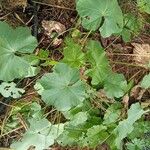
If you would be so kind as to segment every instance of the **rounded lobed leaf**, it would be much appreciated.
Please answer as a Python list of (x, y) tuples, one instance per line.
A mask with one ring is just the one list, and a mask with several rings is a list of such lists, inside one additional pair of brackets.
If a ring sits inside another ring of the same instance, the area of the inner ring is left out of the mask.
[(75, 106), (76, 106), (82, 102), (85, 98), (85, 88), (83, 83), (81, 82), (79, 72), (77, 69), (71, 68), (66, 64), (60, 63), (58, 63), (54, 68), (53, 73), (49, 73), (45, 75), (38, 81), (37, 82), (37, 86), (40, 86), (40, 90), (42, 86), (42, 89), (44, 89), (40, 92), (42, 97), (42, 100), (49, 105), (51, 105), (55, 106), (58, 110), (63, 111), (69, 110), (70, 109)]
[(117, 0), (78, 0), (77, 3), (77, 10), (82, 19), (82, 24), (86, 29), (95, 31), (95, 30), (99, 29), (100, 32), (103, 37), (107, 37), (114, 33), (120, 33), (123, 27), (123, 17), (122, 12), (118, 4)]
[(25, 27), (21, 27), (14, 29), (12, 28), (7, 24), (3, 22), (0, 22), (0, 80), (7, 81), (11, 81), (15, 79), (16, 78), (20, 78), (28, 76), (30, 74), (34, 75), (35, 73), (36, 75), (36, 68), (31, 65), (31, 63), (24, 58), (23, 55), (27, 54), (31, 54), (33, 52), (37, 45), (37, 41), (35, 37), (32, 36), (30, 31), (29, 29)]

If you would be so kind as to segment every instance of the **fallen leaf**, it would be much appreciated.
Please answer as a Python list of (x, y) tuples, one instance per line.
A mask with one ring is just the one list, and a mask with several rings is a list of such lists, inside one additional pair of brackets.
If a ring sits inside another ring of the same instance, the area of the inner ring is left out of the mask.
[(130, 43), (134, 46), (133, 53), (134, 55), (135, 53), (134, 59), (135, 63), (141, 66), (143, 66), (147, 68), (149, 63), (150, 63), (150, 45), (148, 44), (144, 44), (134, 43)]
[(42, 22), (42, 26), (46, 35), (51, 39), (52, 39), (52, 46), (56, 47), (60, 45), (61, 44), (63, 40), (61, 38), (60, 40), (58, 36), (61, 35), (66, 31), (66, 27), (62, 24), (60, 22), (54, 21), (49, 21), (43, 20)]
[(150, 92), (149, 91), (143, 88), (139, 85), (134, 86), (131, 90), (130, 95), (130, 97), (132, 97), (137, 100), (140, 101), (141, 101), (144, 96), (144, 95), (146, 92)]
[(125, 106), (125, 108), (127, 108), (129, 104), (129, 95), (127, 93), (123, 98), (123, 103)]
[(43, 20), (42, 22), (42, 26), (49, 36), (51, 36), (52, 32), (57, 32), (59, 34), (63, 34), (61, 33), (65, 32), (66, 28), (64, 25), (59, 22), (55, 21), (49, 21)]

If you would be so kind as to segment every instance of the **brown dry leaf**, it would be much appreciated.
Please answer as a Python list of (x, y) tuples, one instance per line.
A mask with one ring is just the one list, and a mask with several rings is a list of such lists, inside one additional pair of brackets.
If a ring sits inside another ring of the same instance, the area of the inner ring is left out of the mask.
[(135, 55), (134, 58), (135, 63), (141, 66), (143, 66), (147, 68), (148, 63), (149, 65), (150, 59), (150, 45), (148, 44), (142, 44), (136, 43), (132, 43), (133, 47), (134, 45), (133, 54)]
[(140, 85), (136, 85), (131, 89), (130, 96), (133, 97), (135, 98), (133, 99), (137, 99), (139, 96), (139, 92), (140, 94), (141, 89)]
[(66, 27), (62, 24), (60, 22), (54, 21), (49, 21), (43, 20), (42, 22), (42, 26), (45, 31), (46, 31), (47, 35), (51, 36), (52, 32), (58, 32), (56, 33), (61, 34), (66, 31)]
[(141, 103), (142, 108), (146, 108), (150, 107), (150, 99), (149, 99), (145, 100), (145, 101)]
[(60, 45), (62, 45), (60, 44), (64, 41), (61, 39), (55, 38), (52, 42), (53, 46), (56, 47)]
[[(45, 33), (49, 38), (53, 38), (53, 32), (55, 32), (59, 35), (58, 36), (63, 34), (66, 30), (66, 27), (62, 24), (60, 22), (54, 21), (49, 21), (43, 20), (42, 22), (42, 26), (45, 32)], [(52, 44), (54, 47), (60, 45), (62, 43), (62, 39), (60, 39), (56, 37), (56, 39), (55, 37), (52, 43)]]
[(134, 97), (134, 99), (141, 100), (146, 90), (147, 89), (143, 89), (140, 85), (138, 85), (134, 86), (131, 90), (130, 95), (132, 97)]
[(127, 93), (123, 98), (123, 100), (122, 101), (125, 106), (125, 108), (127, 108), (129, 104), (129, 95)]

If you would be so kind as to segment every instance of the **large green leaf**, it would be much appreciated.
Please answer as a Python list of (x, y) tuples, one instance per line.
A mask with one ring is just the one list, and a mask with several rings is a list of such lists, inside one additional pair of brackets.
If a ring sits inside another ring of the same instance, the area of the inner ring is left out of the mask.
[(66, 63), (72, 67), (76, 67), (77, 68), (82, 67), (80, 66), (84, 64), (84, 54), (81, 49), (81, 45), (78, 44), (73, 41), (73, 39), (67, 38), (65, 44), (66, 42), (66, 45), (63, 52), (64, 56), (63, 60), (61, 61), (65, 63)]
[(91, 66), (91, 68), (86, 72), (91, 78), (92, 76), (92, 84), (95, 85), (96, 85), (103, 82), (107, 76), (111, 69), (110, 68), (106, 55), (104, 50), (101, 46), (99, 42), (95, 41), (90, 41), (88, 44), (87, 48), (88, 50), (87, 58)]
[(48, 120), (44, 118), (45, 119), (40, 120), (36, 120), (34, 119), (30, 120), (30, 127), (24, 135), (21, 141), (16, 142), (11, 145), (11, 149), (12, 148), (16, 150), (26, 150), (31, 146), (35, 146), (36, 150), (43, 150), (49, 148), (49, 146), (53, 145), (54, 144), (54, 140), (63, 132), (63, 129), (64, 125), (62, 124), (56, 125), (52, 125)]
[(29, 29), (25, 27), (21, 27), (14, 29), (12, 28), (7, 24), (3, 22), (0, 22), (0, 80), (7, 81), (11, 81), (16, 78), (20, 78), (28, 76), (32, 76), (35, 75), (36, 69), (37, 68), (33, 67), (30, 62), (23, 57), (25, 56), (23, 55), (32, 53), (37, 45), (37, 41), (35, 37), (32, 36), (30, 31)]
[(128, 136), (128, 134), (129, 134), (133, 131), (134, 127), (135, 126), (133, 126), (136, 121), (141, 118), (142, 115), (148, 111), (144, 111), (141, 107), (139, 103), (135, 103), (137, 104), (132, 104), (130, 109), (128, 111), (128, 118), (118, 123), (120, 124), (118, 125), (115, 130), (117, 137), (115, 141), (117, 148), (120, 149), (121, 147), (122, 140)]
[(58, 110), (65, 111), (70, 109), (75, 106), (76, 106), (82, 102), (84, 100), (85, 96), (85, 88), (83, 84), (80, 79), (79, 71), (78, 70), (74, 68), (70, 68), (67, 64), (59, 63), (54, 67), (53, 73), (49, 73), (45, 75), (37, 82), (41, 89), (42, 86), (43, 90), (41, 92), (42, 98), (45, 103), (55, 106)]
[(77, 10), (79, 14), (82, 18), (82, 22), (83, 26), (84, 27), (89, 30), (95, 30), (99, 29), (100, 33), (101, 31), (102, 36), (107, 37), (114, 33), (118, 33), (122, 30), (123, 24), (123, 17), (122, 12), (118, 4), (117, 0), (78, 0), (77, 3)]

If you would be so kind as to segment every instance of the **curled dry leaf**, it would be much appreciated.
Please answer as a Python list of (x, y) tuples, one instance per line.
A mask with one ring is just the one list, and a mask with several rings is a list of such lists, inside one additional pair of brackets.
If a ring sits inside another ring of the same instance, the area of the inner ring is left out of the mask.
[(147, 67), (150, 62), (150, 45), (148, 44), (142, 44), (136, 43), (132, 43), (133, 47), (134, 45), (133, 54), (135, 54), (134, 59), (135, 63), (141, 66), (143, 66), (147, 68)]
[(55, 37), (53, 33), (56, 33), (58, 36), (63, 34), (66, 30), (66, 27), (62, 24), (60, 22), (54, 21), (49, 21), (43, 20), (42, 22), (42, 26), (44, 30), (46, 35), (53, 40), (52, 42), (52, 46), (56, 47), (60, 45), (62, 43), (62, 39), (59, 39), (55, 34)]
[(127, 108), (129, 104), (129, 95), (127, 93), (123, 98), (123, 100), (122, 101), (125, 106), (125, 108)]
[(57, 32), (58, 34), (62, 34), (66, 29), (64, 25), (59, 22), (55, 21), (49, 21), (43, 20), (42, 22), (42, 26), (46, 32), (47, 34), (47, 35), (51, 36), (52, 34), (52, 32)]
[(131, 90), (130, 95), (132, 97), (134, 97), (134, 99), (141, 100), (146, 90), (147, 89), (143, 89), (140, 85), (138, 85), (134, 86)]

